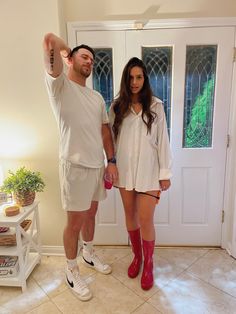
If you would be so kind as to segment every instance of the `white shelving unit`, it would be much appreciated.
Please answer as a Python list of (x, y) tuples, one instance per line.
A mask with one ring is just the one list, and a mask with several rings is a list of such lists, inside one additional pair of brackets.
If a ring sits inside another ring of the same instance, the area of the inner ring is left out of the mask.
[[(6, 217), (3, 210), (4, 206), (0, 206), (0, 226), (10, 227), (9, 233), (16, 233), (16, 246), (0, 246), (0, 255), (7, 256), (18, 256), (19, 264), (19, 271), (16, 277), (10, 277), (0, 278), (0, 286), (18, 286), (22, 288), (22, 292), (26, 290), (26, 281), (28, 277), (31, 273), (35, 266), (40, 263), (41, 259), (40, 225), (39, 220), (38, 206), (39, 202), (34, 202), (32, 205), (21, 207), (20, 213), (18, 215), (10, 217)], [(26, 219), (31, 219), (32, 222), (28, 230), (26, 231), (19, 225)]]

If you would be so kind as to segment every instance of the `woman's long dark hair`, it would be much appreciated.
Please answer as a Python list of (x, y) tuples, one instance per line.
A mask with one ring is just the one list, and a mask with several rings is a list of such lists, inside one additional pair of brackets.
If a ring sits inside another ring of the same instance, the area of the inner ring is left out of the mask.
[(120, 86), (120, 90), (117, 97), (114, 102), (113, 108), (115, 115), (114, 123), (112, 127), (114, 134), (116, 140), (123, 120), (128, 114), (130, 109), (130, 105), (132, 101), (132, 94), (130, 88), (130, 72), (132, 68), (136, 66), (142, 69), (144, 77), (144, 83), (142, 88), (139, 93), (139, 97), (138, 101), (142, 104), (142, 121), (146, 124), (147, 128), (147, 133), (151, 132), (151, 127), (156, 115), (150, 108), (152, 103), (152, 98), (153, 94), (150, 85), (149, 80), (147, 75), (147, 71), (143, 61), (136, 57), (134, 57), (129, 60), (124, 69), (122, 75)]

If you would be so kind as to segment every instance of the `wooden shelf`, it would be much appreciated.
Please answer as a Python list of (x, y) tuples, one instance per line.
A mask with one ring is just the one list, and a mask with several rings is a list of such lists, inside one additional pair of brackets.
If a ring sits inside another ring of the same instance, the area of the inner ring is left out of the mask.
[[(6, 226), (10, 227), (9, 234), (16, 234), (16, 245), (12, 246), (0, 246), (0, 255), (5, 256), (17, 256), (19, 263), (19, 271), (16, 277), (0, 277), (0, 286), (18, 286), (22, 288), (22, 292), (26, 290), (26, 281), (28, 277), (31, 273), (36, 265), (40, 263), (41, 259), (41, 250), (40, 233), (40, 229), (38, 207), (39, 202), (34, 202), (32, 205), (21, 208), (20, 214), (12, 217), (6, 217), (4, 213), (4, 206), (0, 206), (0, 226)], [(26, 218), (30, 218), (32, 222), (28, 230), (24, 231), (20, 225)]]

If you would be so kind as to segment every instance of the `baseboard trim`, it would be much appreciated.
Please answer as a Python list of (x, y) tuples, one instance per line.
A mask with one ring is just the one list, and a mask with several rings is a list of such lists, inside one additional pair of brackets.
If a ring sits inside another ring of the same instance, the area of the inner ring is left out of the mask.
[(229, 241), (228, 244), (226, 248), (227, 253), (232, 257), (235, 259), (236, 259), (236, 255), (234, 251), (233, 253), (233, 250), (232, 245)]
[(42, 255), (50, 255), (54, 256), (52, 255), (61, 256), (65, 256), (64, 247), (62, 246), (42, 246), (41, 249)]
[[(62, 246), (42, 246), (41, 249), (42, 255), (61, 256), (65, 256), (64, 247)], [(196, 248), (215, 249), (220, 249), (220, 247), (218, 246), (207, 246), (201, 245), (201, 246), (181, 245), (177, 245), (179, 246), (173, 245), (166, 245), (160, 246), (162, 245), (156, 245), (155, 248), (165, 249), (176, 248)], [(120, 248), (126, 248), (130, 246), (128, 245), (96, 245), (95, 243), (95, 247), (97, 246), (101, 248), (110, 248), (108, 247), (115, 248), (113, 247)], [(229, 243), (228, 242), (228, 246), (226, 249), (227, 252), (230, 256), (231, 254), (231, 248)]]

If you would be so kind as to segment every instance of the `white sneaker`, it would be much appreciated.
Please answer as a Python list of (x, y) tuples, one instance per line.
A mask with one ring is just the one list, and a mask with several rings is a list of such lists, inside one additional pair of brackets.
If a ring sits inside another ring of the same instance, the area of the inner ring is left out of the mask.
[(71, 288), (73, 292), (75, 292), (78, 297), (81, 301), (86, 301), (92, 298), (92, 294), (88, 287), (86, 283), (81, 277), (79, 273), (79, 269), (77, 267), (72, 270), (68, 269), (68, 267), (66, 267), (66, 272), (65, 270), (66, 276), (66, 281), (67, 285)]
[(112, 268), (107, 264), (104, 264), (94, 252), (92, 254), (88, 251), (84, 249), (83, 250), (83, 255), (82, 260), (84, 264), (88, 267), (92, 268), (103, 274), (109, 274), (112, 272)]

